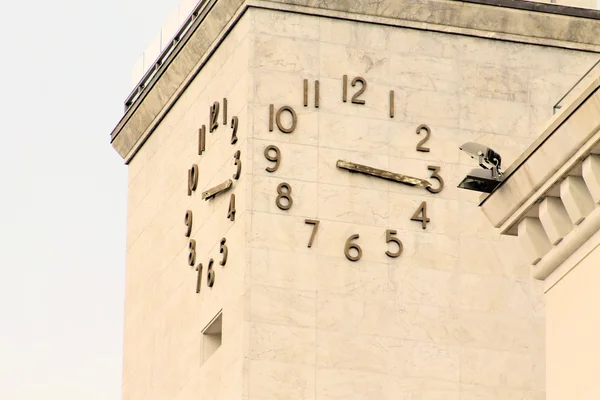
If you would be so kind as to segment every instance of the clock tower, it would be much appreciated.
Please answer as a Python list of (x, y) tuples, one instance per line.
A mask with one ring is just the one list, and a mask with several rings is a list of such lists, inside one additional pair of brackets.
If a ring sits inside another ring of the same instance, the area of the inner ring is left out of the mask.
[(544, 326), (542, 290), (521, 262), (519, 245), (493, 230), (478, 209), (478, 194), (457, 190), (458, 183), (474, 165), (458, 148), (465, 142), (481, 142), (497, 150), (508, 164), (533, 142), (542, 124), (552, 116), (554, 104), (595, 61), (600, 49), (600, 12), (520, 1), (388, 0), (365, 1), (249, 0), (203, 0), (126, 101), (126, 113), (111, 134), (111, 143), (127, 163), (129, 171), (123, 399), (322, 400), (412, 399), (429, 400), (545, 399)]

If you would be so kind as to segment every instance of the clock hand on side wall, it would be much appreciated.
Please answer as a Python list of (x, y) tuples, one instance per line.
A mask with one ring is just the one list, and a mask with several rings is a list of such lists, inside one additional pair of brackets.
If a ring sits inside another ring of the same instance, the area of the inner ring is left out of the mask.
[(336, 165), (338, 168), (347, 170), (352, 172), (356, 172), (389, 180), (411, 186), (415, 186), (427, 188), (432, 186), (430, 182), (426, 180), (401, 174), (396, 173), (375, 168), (342, 160), (338, 160)]
[(202, 193), (202, 199), (207, 200), (208, 200), (214, 197), (218, 194), (225, 191), (229, 190), (232, 186), (232, 181), (233, 180), (229, 179), (228, 180), (210, 189), (209, 189)]

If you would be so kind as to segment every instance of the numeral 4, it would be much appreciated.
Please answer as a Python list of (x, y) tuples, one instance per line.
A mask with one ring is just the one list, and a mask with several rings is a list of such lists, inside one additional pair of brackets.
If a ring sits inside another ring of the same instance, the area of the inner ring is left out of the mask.
[(422, 229), (426, 229), (427, 225), (430, 221), (430, 218), (427, 217), (427, 204), (424, 200), (415, 212), (411, 218), (411, 221), (417, 221), (422, 223)]

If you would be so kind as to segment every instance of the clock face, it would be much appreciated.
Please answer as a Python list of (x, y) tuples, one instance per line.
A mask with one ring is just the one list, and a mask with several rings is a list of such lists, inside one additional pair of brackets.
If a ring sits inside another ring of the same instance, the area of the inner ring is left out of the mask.
[[(182, 211), (187, 250), (187, 266), (195, 273), (195, 293), (211, 289), (218, 284), (220, 272), (226, 268), (232, 257), (231, 240), (226, 234), (248, 205), (253, 214), (252, 246), (343, 257), (351, 264), (364, 260), (388, 262), (416, 252), (415, 235), (447, 233), (457, 225), (456, 189), (448, 186), (448, 177), (454, 177), (453, 165), (458, 157), (458, 144), (448, 139), (448, 133), (425, 120), (414, 123), (402, 120), (402, 107), (406, 107), (406, 96), (397, 89), (379, 84), (369, 84), (369, 76), (356, 76), (340, 73), (338, 79), (297, 79), (293, 82), (280, 82), (275, 89), (272, 81), (277, 82), (277, 73), (266, 74), (258, 73), (254, 121), (247, 121), (247, 115), (235, 115), (232, 101), (225, 98), (215, 99), (207, 108), (205, 123), (198, 127), (189, 150), (194, 152), (193, 162), (186, 171), (186, 194), (191, 200), (188, 209)], [(195, 235), (199, 227), (210, 223), (215, 229), (203, 230), (205, 238)], [(239, 186), (244, 176), (248, 177), (251, 190)], [(261, 94), (261, 82), (269, 82), (267, 92)]]
[[(202, 124), (195, 132), (191, 147), (194, 161), (186, 172), (185, 192), (189, 199), (188, 206), (183, 218), (184, 232), (187, 242), (187, 265), (195, 275), (194, 285), (196, 293), (201, 293), (202, 289), (211, 289), (218, 280), (218, 272), (226, 268), (230, 260), (230, 245), (227, 235), (235, 223), (238, 212), (238, 204), (241, 191), (243, 200), (244, 192), (239, 188), (245, 165), (243, 150), (239, 140), (241, 110), (230, 105), (227, 98), (223, 98), (209, 105), (206, 115), (206, 124)], [(238, 115), (232, 115), (232, 110), (236, 110)], [(201, 231), (204, 237), (199, 237)]]

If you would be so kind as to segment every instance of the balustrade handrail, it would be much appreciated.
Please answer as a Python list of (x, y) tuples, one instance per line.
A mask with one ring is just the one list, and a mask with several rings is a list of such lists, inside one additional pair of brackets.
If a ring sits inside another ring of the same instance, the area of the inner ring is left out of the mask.
[(561, 109), (563, 107), (562, 106), (561, 102), (580, 84), (599, 64), (600, 66), (600, 59), (598, 59), (598, 61), (592, 65), (590, 69), (583, 75), (581, 77), (567, 92), (563, 95), (553, 107), (553, 114), (555, 114), (557, 110)]

